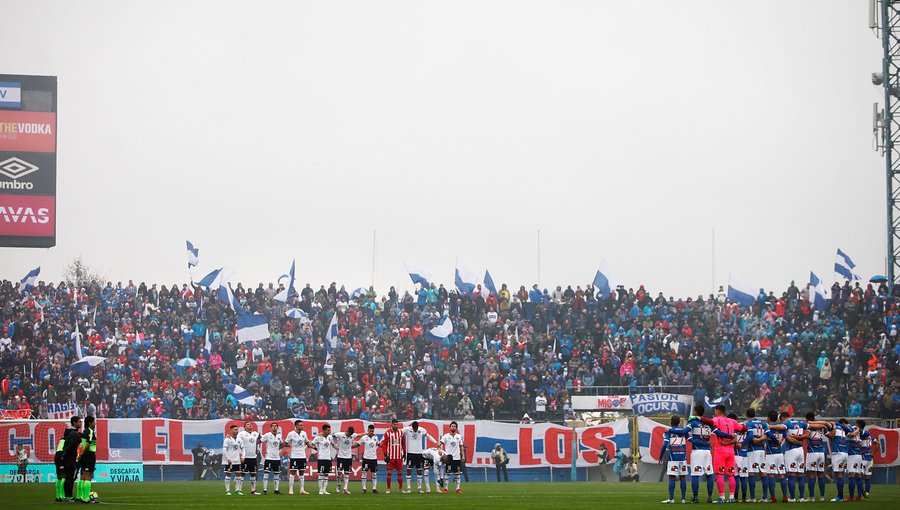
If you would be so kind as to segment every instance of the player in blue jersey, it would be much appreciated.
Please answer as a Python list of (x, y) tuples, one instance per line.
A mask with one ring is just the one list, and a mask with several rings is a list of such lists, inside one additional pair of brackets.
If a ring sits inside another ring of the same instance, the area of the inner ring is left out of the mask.
[(830, 431), (827, 436), (830, 440), (832, 468), (835, 476), (835, 481), (837, 489), (837, 496), (830, 501), (835, 502), (839, 502), (844, 501), (844, 490), (845, 476), (848, 472), (848, 458), (849, 448), (847, 438), (848, 433), (852, 433), (853, 429), (848, 425), (848, 421), (843, 418), (836, 422), (830, 425)]
[(807, 443), (806, 463), (805, 467), (807, 478), (809, 497), (809, 501), (815, 501), (815, 487), (818, 482), (820, 497), (820, 501), (825, 501), (826, 478), (825, 477), (825, 442), (827, 423), (816, 422), (814, 414), (811, 412), (806, 414), (807, 421), (811, 424), (815, 423), (823, 426), (815, 428), (810, 428)]
[(707, 484), (708, 502), (712, 502), (712, 497), (714, 482), (714, 472), (710, 447), (710, 439), (713, 433), (711, 427), (699, 420), (704, 415), (705, 407), (702, 403), (694, 406), (695, 416), (688, 417), (688, 426), (691, 430), (691, 434), (688, 440), (692, 446), (690, 466), (692, 493), (692, 503), (699, 503), (699, 494), (700, 477), (705, 475)]
[(685, 477), (688, 471), (686, 460), (686, 447), (691, 431), (690, 427), (679, 428), (681, 419), (678, 415), (673, 415), (670, 420), (671, 427), (664, 434), (664, 441), (659, 455), (660, 463), (667, 448), (670, 450), (670, 458), (666, 469), (669, 475), (669, 498), (661, 503), (675, 503), (674, 497), (676, 481), (680, 480), (681, 502), (685, 504), (686, 492), (686, 481)]
[(865, 429), (866, 425), (865, 421), (860, 419), (856, 421), (857, 429), (859, 432), (860, 448), (862, 459), (862, 465), (860, 471), (861, 480), (864, 480), (864, 487), (863, 498), (869, 499), (871, 471), (873, 462), (872, 452), (873, 454), (873, 439), (869, 431)]
[(847, 433), (848, 453), (848, 483), (850, 496), (847, 501), (862, 501), (864, 491), (862, 471), (863, 462), (862, 457), (862, 449), (860, 435), (860, 431), (856, 426), (851, 424), (850, 427), (851, 431)]
[[(740, 502), (747, 502), (749, 470), (748, 453), (751, 435), (748, 429), (744, 427), (735, 432), (734, 444), (736, 467), (736, 477), (740, 491)], [(737, 421), (737, 417), (733, 412), (726, 416), (733, 420)]]
[(786, 468), (784, 463), (783, 446), (786, 427), (782, 424), (777, 423), (778, 415), (777, 411), (770, 411), (767, 417), (767, 421), (768, 429), (766, 433), (766, 470), (770, 501), (777, 502), (776, 491), (776, 485), (781, 485), (782, 497), (782, 502), (787, 502), (788, 498), (788, 492), (787, 483), (784, 477), (786, 473)]
[[(768, 426), (766, 422), (756, 418), (756, 413), (754, 408), (748, 408), (745, 413), (748, 419), (745, 425), (748, 431), (748, 479), (750, 494), (750, 498), (757, 503), (768, 500), (768, 487), (765, 450), (766, 434), (768, 430)], [(762, 499), (757, 499), (756, 494), (756, 481), (760, 482), (762, 490)]]

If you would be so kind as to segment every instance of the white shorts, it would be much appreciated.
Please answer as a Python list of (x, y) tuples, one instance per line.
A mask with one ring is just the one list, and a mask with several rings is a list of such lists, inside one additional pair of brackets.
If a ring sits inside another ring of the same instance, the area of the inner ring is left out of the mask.
[(737, 475), (743, 478), (749, 477), (749, 461), (748, 457), (744, 456), (736, 456), (735, 459)]
[(765, 451), (763, 450), (750, 450), (748, 453), (748, 472), (752, 474), (759, 473), (765, 473), (766, 464)]
[(786, 473), (786, 469), (784, 459), (784, 455), (780, 453), (778, 454), (768, 454), (766, 457), (766, 466), (767, 470), (766, 473), (770, 475), (783, 475)]
[(670, 476), (684, 476), (688, 474), (688, 469), (687, 465), (685, 461), (668, 461), (667, 466), (667, 474)]
[(803, 448), (793, 448), (785, 451), (783, 455), (784, 457), (784, 462), (788, 473), (798, 473), (802, 474), (804, 471), (804, 465), (805, 465)]
[(825, 454), (822, 452), (808, 452), (806, 458), (806, 472), (825, 472)]
[(691, 474), (692, 476), (713, 475), (714, 473), (711, 454), (711, 450), (698, 450), (694, 449), (691, 453), (690, 468)]
[(848, 472), (852, 474), (861, 474), (864, 472), (863, 463), (861, 455), (848, 455)]
[(863, 470), (862, 474), (866, 476), (871, 476), (872, 472), (873, 460), (869, 459), (870, 460), (863, 459)]
[(845, 452), (833, 452), (831, 455), (831, 460), (832, 468), (835, 473), (844, 473), (848, 472), (848, 454)]

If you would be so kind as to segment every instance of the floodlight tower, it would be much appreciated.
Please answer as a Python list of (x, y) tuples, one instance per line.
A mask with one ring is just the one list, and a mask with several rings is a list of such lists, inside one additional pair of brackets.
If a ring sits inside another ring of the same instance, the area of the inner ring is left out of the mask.
[(898, 265), (900, 242), (900, 163), (900, 66), (900, 6), (900, 0), (869, 0), (869, 27), (879, 35), (882, 41), (883, 55), (882, 70), (871, 75), (872, 84), (884, 86), (884, 104), (881, 110), (876, 102), (873, 106), (873, 133), (876, 139), (876, 146), (885, 158), (886, 173), (887, 223), (887, 276), (889, 285), (893, 286), (896, 277), (900, 272)]

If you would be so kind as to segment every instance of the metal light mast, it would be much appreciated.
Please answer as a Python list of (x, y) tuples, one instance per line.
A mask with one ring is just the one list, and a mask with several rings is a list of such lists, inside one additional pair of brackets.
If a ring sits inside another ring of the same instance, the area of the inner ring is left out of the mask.
[(873, 130), (876, 137), (877, 147), (885, 157), (886, 173), (887, 222), (887, 277), (890, 285), (894, 285), (896, 276), (900, 273), (898, 263), (900, 243), (900, 165), (900, 85), (900, 6), (899, 0), (870, 0), (869, 26), (879, 34), (882, 40), (883, 60), (881, 72), (871, 74), (874, 85), (882, 85), (884, 90), (884, 107), (880, 111), (876, 102), (873, 111)]

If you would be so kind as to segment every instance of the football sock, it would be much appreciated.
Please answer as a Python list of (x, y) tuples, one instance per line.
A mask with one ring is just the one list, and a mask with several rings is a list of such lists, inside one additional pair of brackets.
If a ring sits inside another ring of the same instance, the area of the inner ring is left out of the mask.
[(796, 489), (796, 484), (795, 479), (793, 476), (789, 476), (787, 484), (789, 489), (790, 499), (795, 499)]
[(735, 476), (729, 475), (728, 478), (729, 495), (732, 500), (735, 496), (737, 487), (736, 480)]
[(835, 481), (837, 488), (837, 497), (841, 499), (843, 499), (844, 491), (844, 480), (842, 476), (837, 476), (835, 477)]
[[(826, 486), (826, 480), (823, 475), (818, 478), (818, 483), (820, 494), (823, 498), (825, 496)], [(812, 491), (810, 493), (812, 496)]]
[(866, 478), (865, 481), (865, 492), (868, 493), (870, 492), (870, 487), (871, 485), (870, 478)]
[(269, 472), (265, 472), (263, 478), (263, 492), (267, 492), (269, 477), (270, 477), (270, 473)]
[(693, 498), (696, 499), (698, 498), (699, 488), (699, 476), (692, 476), (691, 479), (691, 483)]
[(712, 475), (706, 475), (707, 488), (708, 498), (711, 498), (713, 493), (714, 482), (713, 477)]
[(675, 479), (670, 477), (669, 482), (668, 490), (669, 498), (670, 500), (674, 500), (674, 495), (675, 491), (676, 481)]
[(749, 486), (749, 491), (750, 499), (756, 500), (756, 479), (752, 476), (747, 479), (747, 482)]
[(224, 478), (225, 488), (226, 488), (226, 492), (229, 492), (230, 490), (230, 480), (228, 476), (228, 474), (227, 474), (222, 478)]
[(715, 481), (720, 498), (725, 498), (724, 474), (717, 474)]
[(682, 499), (685, 499), (686, 497), (687, 486), (686, 479), (682, 477), (680, 480), (680, 488)]

